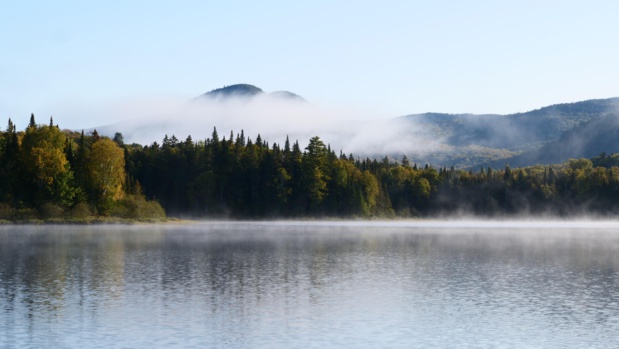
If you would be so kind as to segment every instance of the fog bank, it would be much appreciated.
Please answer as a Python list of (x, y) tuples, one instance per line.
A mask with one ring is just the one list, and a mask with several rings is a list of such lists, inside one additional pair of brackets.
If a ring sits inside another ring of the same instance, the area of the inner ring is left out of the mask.
[(109, 120), (124, 120), (116, 123), (105, 125), (93, 125), (101, 134), (112, 136), (116, 132), (122, 132), (126, 143), (137, 143), (146, 145), (161, 141), (165, 135), (174, 135), (180, 140), (185, 140), (189, 134), (194, 141), (210, 138), (215, 126), (220, 138), (229, 138), (230, 132), (234, 131), (234, 137), (243, 130), (245, 135), (253, 140), (259, 135), (270, 144), (277, 143), (283, 145), (287, 135), (293, 143), (297, 139), (303, 148), (311, 137), (318, 136), (337, 152), (360, 154), (421, 153), (439, 150), (440, 139), (431, 139), (423, 131), (421, 127), (409, 121), (387, 118), (379, 113), (352, 107), (325, 107), (313, 105), (302, 100), (292, 99), (270, 94), (264, 94), (249, 98), (240, 96), (217, 98), (200, 97), (189, 102), (177, 99), (154, 99), (135, 101), (114, 105), (96, 112), (96, 119), (105, 119), (105, 115), (110, 115)]

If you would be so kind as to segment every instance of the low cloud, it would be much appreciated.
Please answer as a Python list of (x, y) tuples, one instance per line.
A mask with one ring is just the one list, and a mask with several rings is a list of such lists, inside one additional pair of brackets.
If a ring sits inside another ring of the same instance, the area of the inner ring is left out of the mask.
[(128, 143), (151, 144), (156, 141), (160, 143), (165, 135), (174, 136), (183, 141), (189, 134), (194, 141), (210, 138), (214, 127), (216, 127), (220, 138), (228, 138), (231, 130), (235, 136), (243, 130), (245, 135), (254, 140), (259, 135), (271, 144), (275, 142), (282, 145), (288, 135), (292, 143), (297, 139), (303, 148), (311, 137), (318, 136), (337, 152), (342, 151), (359, 155), (384, 155), (396, 153), (413, 153), (420, 154), (438, 150), (440, 139), (433, 139), (424, 132), (422, 128), (409, 121), (393, 118), (385, 118), (377, 113), (357, 108), (335, 107), (321, 107), (299, 100), (265, 94), (250, 98), (244, 97), (209, 98), (202, 97), (189, 102), (170, 99), (142, 100), (117, 105), (99, 112), (110, 115), (110, 120), (124, 120), (116, 123), (96, 127), (100, 133), (111, 136), (116, 132), (121, 132)]

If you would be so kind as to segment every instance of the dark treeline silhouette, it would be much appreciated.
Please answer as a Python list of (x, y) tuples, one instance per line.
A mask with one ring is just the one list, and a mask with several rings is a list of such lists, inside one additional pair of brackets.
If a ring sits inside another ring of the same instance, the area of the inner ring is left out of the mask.
[(356, 158), (352, 155), (338, 154), (318, 137), (311, 138), (305, 149), (287, 139), (283, 146), (268, 143), (259, 136), (254, 141), (240, 133), (221, 138), (215, 128), (209, 139), (195, 141), (189, 136), (183, 142), (172, 136), (147, 146), (125, 143), (120, 132), (111, 139), (99, 136), (96, 131), (90, 134), (62, 131), (50, 120), (50, 125), (37, 125), (32, 115), (30, 126), (18, 133), (11, 121), (0, 139), (0, 219), (16, 221), (33, 218), (108, 216), (131, 218), (153, 218), (165, 216), (159, 202), (168, 213), (177, 216), (246, 218), (359, 217), (426, 217), (455, 214), (494, 216), (521, 214), (568, 216), (577, 213), (614, 214), (619, 208), (619, 155), (602, 154), (592, 159), (574, 159), (559, 165), (496, 169), (485, 167), (476, 171), (418, 165), (405, 157), (398, 161)]
[(253, 142), (242, 133), (221, 138), (215, 129), (210, 139), (194, 142), (190, 137), (180, 142), (175, 136), (165, 137), (162, 144), (154, 143), (149, 146), (132, 145), (126, 148), (127, 173), (141, 184), (146, 195), (159, 201), (173, 215), (213, 216), (222, 215), (238, 218), (267, 217), (392, 217), (433, 216), (460, 213), (486, 216), (524, 214), (541, 214), (566, 215), (590, 213), (609, 214), (618, 210), (619, 199), (619, 169), (616, 155), (610, 156), (603, 154), (593, 160), (575, 159), (560, 165), (540, 166), (512, 169), (507, 166), (499, 171), (483, 167), (477, 172), (448, 168), (434, 168), (428, 165), (418, 166), (405, 157), (398, 162), (382, 159), (358, 159), (342, 153), (338, 155), (317, 137), (310, 139), (307, 148), (301, 149), (298, 142), (270, 145), (259, 137)]
[(297, 142), (292, 144), (287, 140), (283, 148), (276, 144), (270, 145), (259, 136), (253, 142), (242, 133), (220, 138), (215, 128), (211, 138), (196, 142), (189, 137), (183, 142), (174, 137), (165, 137), (161, 145), (155, 143), (150, 146), (132, 145), (126, 149), (127, 173), (140, 183), (146, 195), (156, 199), (172, 214), (212, 215), (228, 215), (234, 217), (261, 217), (344, 216), (382, 214), (391, 208), (379, 187), (378, 180), (366, 166), (343, 155), (338, 156), (317, 137), (310, 139), (308, 146), (302, 150)]

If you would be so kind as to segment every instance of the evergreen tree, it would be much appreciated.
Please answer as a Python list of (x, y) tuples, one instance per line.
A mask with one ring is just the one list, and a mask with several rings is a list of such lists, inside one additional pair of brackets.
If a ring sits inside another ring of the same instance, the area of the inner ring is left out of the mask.
[(32, 112), (31, 115), (28, 127), (33, 127), (33, 128), (37, 127), (35, 120), (34, 114)]
[(402, 166), (408, 167), (409, 165), (410, 167), (410, 163), (409, 160), (405, 154), (402, 159)]
[(117, 132), (114, 135), (113, 140), (119, 147), (123, 147), (124, 145), (124, 138), (122, 134), (123, 133)]
[(0, 202), (11, 203), (15, 202), (20, 195), (19, 184), (20, 179), (18, 159), (19, 145), (15, 126), (10, 118), (9, 119), (6, 131), (3, 135), (0, 148)]
[(511, 181), (512, 177), (511, 169), (510, 168), (508, 164), (507, 164), (504, 171), (503, 181), (507, 183)]
[(328, 151), (325, 145), (320, 139), (320, 138), (316, 136), (311, 138), (307, 147), (305, 155), (303, 158), (303, 174), (305, 181), (305, 188), (311, 209), (315, 210), (318, 206), (328, 194), (327, 188), (328, 174), (326, 167), (327, 163)]
[(211, 137), (211, 142), (216, 145), (219, 143), (219, 138), (218, 133), (216, 127), (214, 127)]
[(290, 147), (290, 143), (288, 135), (286, 137), (284, 148), (284, 156), (287, 156), (290, 152), (291, 151)]

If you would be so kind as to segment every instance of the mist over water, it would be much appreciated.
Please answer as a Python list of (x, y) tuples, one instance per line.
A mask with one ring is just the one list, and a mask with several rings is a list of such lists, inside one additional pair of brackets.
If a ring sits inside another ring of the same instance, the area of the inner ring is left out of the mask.
[(217, 222), (172, 226), (91, 226), (0, 227), (0, 342), (5, 347), (111, 347), (364, 348), (388, 347), (393, 348), (513, 348), (607, 348), (619, 346), (619, 267), (617, 223), (563, 222), (399, 222)]

